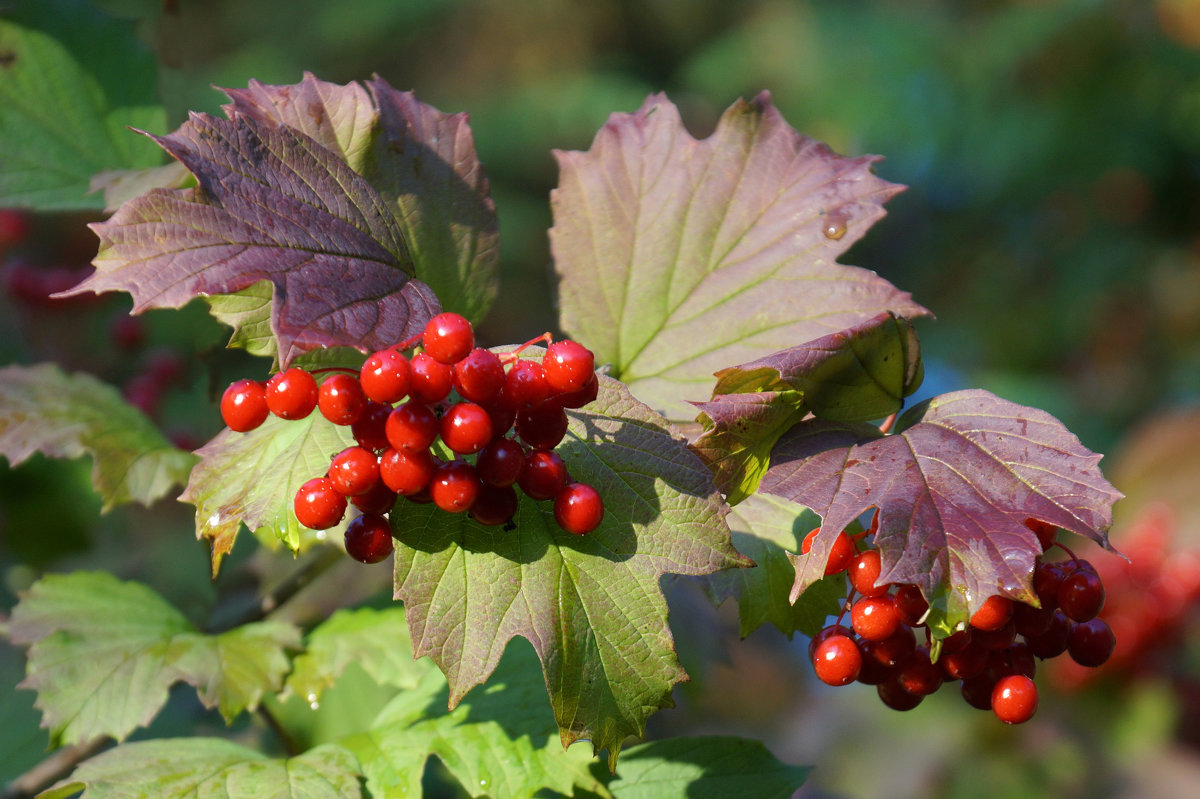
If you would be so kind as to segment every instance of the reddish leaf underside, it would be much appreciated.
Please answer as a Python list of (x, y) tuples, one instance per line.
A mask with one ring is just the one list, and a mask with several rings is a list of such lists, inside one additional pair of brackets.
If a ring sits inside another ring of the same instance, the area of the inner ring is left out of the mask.
[(1029, 582), (1040, 545), (1025, 521), (1032, 517), (1088, 537), (1106, 547), (1114, 502), (1121, 496), (1099, 472), (1099, 456), (1086, 449), (1060, 422), (1045, 412), (1008, 402), (980, 389), (947, 394), (912, 408), (901, 420), (902, 433), (886, 436), (870, 425), (810, 420), (800, 423), (778, 441), (760, 490), (802, 503), (822, 517), (822, 527), (808, 555), (793, 557), (797, 573), (792, 600), (820, 577), (834, 537), (854, 519), (872, 507), (879, 508), (880, 522), (876, 539), (884, 565), (879, 581), (914, 583), (945, 612), (946, 629), (969, 617), (992, 594), (1036, 604)]

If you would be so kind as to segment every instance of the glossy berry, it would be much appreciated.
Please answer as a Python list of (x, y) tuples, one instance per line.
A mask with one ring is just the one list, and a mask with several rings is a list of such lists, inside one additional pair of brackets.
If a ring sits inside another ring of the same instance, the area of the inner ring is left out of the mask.
[(488, 526), (496, 526), (504, 524), (512, 519), (516, 513), (518, 506), (518, 498), (516, 492), (511, 486), (501, 487), (483, 484), (474, 503), (469, 510), (469, 516), (481, 524)]
[(898, 711), (906, 711), (914, 709), (923, 701), (925, 695), (909, 693), (894, 674), (892, 677), (877, 685), (877, 694), (885, 706)]
[(422, 341), (423, 350), (432, 358), (442, 364), (452, 365), (466, 357), (474, 346), (474, 334), (470, 322), (460, 315), (452, 312), (444, 312), (432, 318), (424, 329)]
[(989, 661), (990, 651), (973, 643), (956, 652), (948, 653), (943, 652), (938, 661), (938, 665), (948, 680), (963, 680), (971, 678), (981, 673)]
[(1013, 610), (1013, 601), (1007, 598), (997, 595), (989, 596), (985, 603), (971, 616), (970, 625), (978, 630), (989, 631), (997, 630), (1004, 626), (1011, 618)]
[(1105, 600), (1105, 592), (1100, 578), (1093, 571), (1078, 569), (1066, 575), (1059, 586), (1057, 594), (1058, 605), (1067, 617), (1076, 622), (1086, 622), (1096, 617), (1102, 608)]
[(943, 681), (941, 670), (930, 661), (928, 648), (922, 646), (917, 648), (911, 656), (903, 662), (897, 671), (895, 678), (900, 685), (909, 693), (922, 696), (934, 693), (941, 685)]
[(1051, 624), (1044, 634), (1025, 638), (1031, 653), (1042, 659), (1057, 657), (1066, 651), (1071, 627), (1071, 623), (1060, 609), (1056, 609), (1053, 613)]
[(338, 492), (348, 497), (358, 496), (367, 493), (379, 483), (380, 479), (378, 460), (374, 453), (358, 446), (343, 449), (332, 459), (329, 471), (329, 479)]
[(371, 354), (366, 360), (360, 370), (360, 382), (365, 395), (373, 401), (384, 403), (395, 403), (409, 394), (411, 379), (411, 369), (408, 359), (401, 353), (393, 349), (385, 349)]
[(916, 649), (915, 636), (911, 628), (901, 625), (896, 630), (890, 637), (880, 641), (864, 641), (863, 648), (864, 655), (873, 658), (882, 665), (890, 669), (896, 668), (908, 658)]
[(878, 596), (888, 592), (888, 585), (876, 586), (875, 584), (881, 572), (881, 560), (879, 551), (871, 549), (853, 556), (847, 569), (851, 583), (855, 590), (864, 596)]
[(471, 454), (481, 451), (493, 438), (493, 431), (491, 419), (486, 410), (479, 405), (469, 402), (461, 402), (451, 406), (441, 418), (439, 427), (442, 440), (451, 451), (461, 454)]
[(429, 485), (430, 495), (434, 503), (441, 509), (451, 513), (459, 513), (467, 511), (475, 502), (482, 485), (472, 465), (462, 461), (452, 461), (437, 468)]
[(232, 430), (238, 432), (247, 432), (260, 426), (269, 414), (265, 396), (265, 385), (260, 382), (246, 379), (234, 382), (224, 391), (220, 405), (221, 415), (226, 425)]
[(517, 359), (511, 366), (506, 376), (504, 392), (509, 402), (518, 410), (536, 407), (544, 402), (551, 395), (551, 388), (545, 380), (543, 367), (535, 361)]
[(1007, 724), (1018, 724), (1029, 720), (1035, 714), (1038, 703), (1038, 696), (1036, 686), (1030, 678), (1023, 675), (1016, 674), (1003, 677), (996, 682), (991, 695), (991, 709), (1000, 720)]
[(357, 496), (350, 497), (350, 502), (364, 514), (371, 514), (382, 515), (391, 511), (397, 499), (397, 493), (391, 489), (380, 479), (372, 488), (365, 493)]
[(1060, 562), (1040, 562), (1035, 568), (1032, 580), (1032, 587), (1043, 609), (1053, 610), (1058, 607), (1057, 593), (1063, 579), (1066, 575), (1065, 566)]
[(1067, 650), (1072, 660), (1084, 667), (1097, 667), (1108, 661), (1115, 647), (1116, 639), (1110, 627), (1104, 620), (1096, 618), (1088, 621), (1072, 625), (1069, 632)]
[(414, 450), (406, 450), (388, 449), (380, 456), (379, 463), (380, 478), (387, 488), (399, 495), (412, 496), (426, 489), (430, 484), (436, 469), (436, 464), (428, 449)]
[(555, 401), (547, 401), (536, 407), (524, 410), (518, 413), (516, 420), (516, 433), (532, 449), (552, 449), (561, 442), (568, 428), (568, 417), (560, 404)]
[(329, 377), (319, 388), (318, 407), (322, 415), (333, 424), (344, 426), (353, 425), (361, 416), (367, 405), (367, 398), (359, 381), (351, 375), (338, 373)]
[(579, 390), (594, 376), (594, 354), (578, 342), (568, 340), (550, 343), (542, 360), (544, 379), (554, 393), (562, 394)]
[(392, 410), (391, 406), (380, 402), (369, 401), (357, 421), (352, 424), (351, 433), (357, 443), (364, 448), (376, 452), (385, 449), (389, 446), (386, 436), (386, 422)]
[(854, 603), (851, 610), (852, 625), (857, 635), (869, 641), (881, 641), (893, 635), (901, 625), (891, 596), (865, 597)]
[(603, 502), (597, 490), (586, 483), (569, 483), (560, 490), (554, 499), (554, 516), (559, 526), (567, 532), (576, 535), (583, 535), (597, 528), (602, 520), (604, 512)]
[(599, 382), (597, 377), (594, 373), (589, 380), (578, 390), (559, 395), (557, 399), (564, 408), (582, 408), (597, 398)]
[(815, 656), (817, 646), (824, 640), (834, 635), (841, 635), (849, 638), (853, 638), (853, 631), (844, 625), (840, 624), (832, 624), (823, 628), (815, 635), (811, 638), (808, 648), (808, 656), (811, 661)]
[(496, 399), (504, 386), (506, 377), (502, 363), (498, 355), (486, 349), (475, 348), (463, 359), (453, 366), (453, 386), (464, 399), (484, 405)]
[(529, 453), (517, 484), (526, 495), (535, 500), (544, 500), (553, 499), (567, 482), (567, 471), (565, 463), (556, 453), (543, 450), (536, 450)]
[(902, 623), (911, 627), (924, 626), (923, 620), (930, 607), (919, 589), (915, 584), (899, 584), (894, 595), (894, 600), (898, 615)]
[(344, 516), (347, 506), (347, 499), (336, 490), (329, 478), (320, 477), (311, 479), (302, 485), (295, 496), (293, 508), (297, 519), (303, 526), (316, 530), (328, 529), (338, 524)]
[(386, 421), (385, 430), (387, 441), (391, 447), (398, 450), (419, 451), (428, 449), (437, 437), (439, 429), (438, 419), (430, 408), (413, 400), (392, 410)]
[(389, 520), (381, 515), (365, 514), (354, 518), (348, 526), (344, 535), (345, 548), (348, 554), (355, 559), (366, 564), (379, 563), (392, 553), (394, 547)]
[(963, 679), (961, 685), (961, 695), (968, 705), (979, 710), (992, 710), (992, 693), (998, 678), (987, 669), (974, 676)]
[[(835, 538), (826, 562), (825, 575), (827, 576), (840, 573), (846, 570), (856, 553), (853, 542), (843, 530)], [(802, 543), (801, 552), (806, 555), (810, 550), (821, 528), (816, 528), (808, 533)]]
[(820, 680), (828, 685), (839, 686), (847, 685), (857, 679), (862, 665), (862, 656), (856, 643), (846, 636), (834, 634), (824, 639), (816, 646), (812, 658), (815, 673)]
[(510, 486), (516, 483), (521, 474), (525, 461), (525, 449), (517, 442), (508, 438), (496, 438), (486, 445), (479, 453), (476, 463), (476, 468), (481, 481), (486, 484), (498, 487)]
[(409, 394), (412, 400), (427, 404), (438, 403), (450, 394), (453, 382), (453, 371), (451, 367), (435, 360), (424, 352), (415, 354), (410, 363), (410, 377)]
[(283, 419), (296, 420), (306, 418), (317, 405), (319, 392), (317, 383), (310, 373), (297, 367), (293, 367), (271, 377), (266, 384), (266, 402), (271, 413)]

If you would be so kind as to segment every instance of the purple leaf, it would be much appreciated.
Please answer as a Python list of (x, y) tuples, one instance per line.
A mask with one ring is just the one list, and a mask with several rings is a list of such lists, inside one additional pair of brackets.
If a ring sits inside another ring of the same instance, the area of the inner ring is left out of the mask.
[(790, 128), (765, 93), (748, 103), (740, 100), (724, 113), (712, 137), (697, 141), (683, 128), (677, 108), (663, 95), (651, 95), (635, 114), (613, 114), (587, 152), (558, 152), (561, 185), (553, 192), (552, 250), (561, 281), (561, 326), (595, 351), (638, 396), (673, 419), (691, 416), (685, 400), (708, 397), (716, 370), (851, 327), (885, 310), (911, 318), (928, 312), (872, 271), (836, 264), (835, 259), (885, 213), (881, 205), (901, 188), (870, 173), (876, 157), (844, 158)]
[(1024, 602), (1037, 603), (1030, 586), (1035, 557), (1041, 550), (1036, 536), (1024, 523), (1032, 518), (1084, 535), (1106, 547), (1114, 502), (1121, 496), (1102, 475), (1098, 467), (1100, 456), (1084, 448), (1077, 438), (1046, 412), (1010, 403), (980, 389), (943, 395), (913, 408), (901, 420), (902, 433), (886, 436), (870, 425), (811, 420), (798, 424), (778, 441), (760, 489), (805, 505), (822, 517), (822, 526), (808, 555), (794, 557), (797, 573), (792, 599), (822, 576), (830, 547), (837, 534), (867, 509), (878, 508), (880, 519), (876, 542), (882, 557), (881, 583), (915, 583), (945, 617), (945, 630), (968, 618), (994, 593)]
[(229, 121), (195, 113), (176, 133), (154, 139), (194, 174), (199, 185), (193, 189), (154, 190), (125, 204), (110, 220), (92, 226), (101, 238), (96, 273), (70, 292), (123, 290), (133, 294), (135, 312), (152, 307), (180, 307), (198, 295), (236, 293), (264, 279), (272, 283), (271, 329), (277, 339), (280, 362), (286, 364), (299, 353), (320, 347), (349, 346), (368, 351), (388, 346), (415, 333), (439, 307), (430, 287), (412, 278), (402, 231), (386, 202), (336, 155), (299, 131), (244, 118)]

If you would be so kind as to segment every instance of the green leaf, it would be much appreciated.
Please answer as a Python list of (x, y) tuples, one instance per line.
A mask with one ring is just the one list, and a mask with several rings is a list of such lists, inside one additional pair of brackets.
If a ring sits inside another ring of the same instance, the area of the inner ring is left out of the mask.
[(755, 494), (732, 510), (728, 518), (735, 549), (755, 562), (755, 568), (719, 572), (701, 578), (705, 591), (716, 605), (732, 597), (738, 602), (740, 634), (743, 638), (768, 621), (789, 638), (797, 631), (810, 636), (819, 631), (828, 615), (837, 613), (845, 593), (845, 577), (816, 582), (793, 606), (789, 596), (795, 580), (795, 571), (787, 552), (799, 552), (804, 536), (821, 522), (817, 516), (802, 506), (781, 498), (763, 494)]
[(651, 95), (634, 114), (613, 114), (587, 152), (556, 152), (562, 177), (552, 196), (554, 219), (550, 245), (561, 281), (561, 326), (595, 352), (599, 363), (608, 362), (638, 397), (674, 420), (692, 416), (686, 402), (710, 396), (715, 370), (854, 326), (885, 310), (911, 318), (928, 312), (871, 271), (837, 264), (834, 260), (883, 216), (883, 203), (901, 188), (870, 173), (875, 157), (844, 158), (791, 129), (764, 93), (751, 102), (738, 101), (725, 112), (711, 137), (697, 141), (684, 130), (678, 110), (664, 95)]
[(212, 294), (205, 298), (210, 307), (210, 314), (221, 322), (233, 328), (234, 332), (227, 346), (231, 348), (242, 348), (252, 355), (276, 358), (277, 348), (270, 320), (273, 291), (273, 284), (267, 280), (261, 280), (240, 291), (228, 294)]
[(429, 661), (415, 661), (402, 607), (381, 610), (366, 608), (337, 611), (308, 634), (306, 641), (306, 651), (294, 659), (292, 671), (286, 683), (286, 689), (310, 702), (316, 702), (327, 687), (332, 686), (349, 663), (356, 663), (379, 684), (414, 689), (422, 675), (432, 667)]
[(55, 458), (73, 458), (88, 454), (94, 458), (92, 481), (107, 510), (119, 503), (134, 501), (147, 505), (165, 495), (171, 487), (185, 481), (198, 458), (172, 445), (143, 413), (127, 404), (116, 389), (87, 374), (66, 375), (55, 364), (0, 367), (0, 452), (15, 466), (36, 452)]
[(608, 785), (615, 799), (723, 799), (736, 796), (753, 797), (757, 799), (789, 799), (803, 783), (811, 769), (781, 763), (761, 742), (730, 736), (706, 736), (667, 739), (633, 746), (627, 750), (620, 771)]
[(335, 745), (324, 745), (289, 759), (271, 759), (261, 753), (222, 739), (196, 738), (156, 740), (124, 744), (83, 763), (69, 778), (39, 795), (39, 799), (65, 799), (83, 788), (82, 799), (128, 799), (132, 797), (152, 797), (156, 799), (335, 799), (359, 799), (362, 795), (355, 758), (348, 751)]
[(228, 720), (245, 708), (255, 708), (264, 691), (278, 691), (288, 664), (281, 649), (299, 646), (299, 632), (289, 625), (260, 621), (217, 636), (201, 635), (180, 613), (149, 588), (102, 572), (80, 572), (67, 575), (47, 575), (32, 586), (15, 608), (5, 631), (14, 643), (29, 646), (27, 676), (21, 686), (38, 692), (37, 705), (55, 743), (75, 743), (106, 734), (120, 740), (136, 727), (148, 724), (166, 701), (168, 687), (181, 680), (197, 686), (203, 703), (218, 707)]
[(126, 125), (148, 130), (163, 130), (166, 120), (157, 96), (157, 69), (155, 56), (136, 38), (132, 23), (112, 19), (88, 3), (75, 0), (41, 0), (5, 5), (0, 23), (0, 138), (0, 207), (19, 206), (50, 210), (91, 209), (103, 206), (103, 197), (88, 194), (91, 176), (106, 170), (152, 166), (162, 162), (162, 153), (150, 142), (127, 131)]
[(445, 678), (431, 668), (416, 687), (397, 696), (380, 714), (369, 731), (343, 739), (342, 744), (356, 753), (373, 796), (421, 796), (421, 776), (429, 755), (437, 756), (470, 796), (503, 799), (530, 797), (544, 788), (569, 796), (578, 788), (608, 797), (602, 782), (589, 770), (594, 760), (586, 747), (574, 747), (564, 750), (539, 680), (537, 663), (528, 647), (511, 647), (485, 686), (448, 713), (444, 711), (450, 694)]
[(103, 192), (105, 212), (110, 214), (114, 212), (124, 203), (152, 189), (159, 188), (167, 189), (192, 187), (196, 185), (195, 178), (181, 162), (173, 161), (165, 165), (135, 169), (110, 170), (98, 173), (91, 178), (90, 187), (93, 192)]
[(281, 540), (292, 552), (299, 552), (317, 542), (336, 537), (344, 527), (323, 531), (313, 531), (300, 525), (294, 514), (293, 503), (296, 491), (306, 480), (326, 474), (331, 456), (354, 443), (349, 428), (332, 424), (317, 412), (301, 420), (290, 421), (271, 416), (258, 428), (247, 433), (238, 433), (225, 429), (197, 452), (201, 459), (192, 472), (187, 486), (180, 499), (196, 506), (197, 536), (211, 541), (214, 576), (223, 558), (232, 548), (240, 527), (244, 523), (265, 545), (274, 546)]

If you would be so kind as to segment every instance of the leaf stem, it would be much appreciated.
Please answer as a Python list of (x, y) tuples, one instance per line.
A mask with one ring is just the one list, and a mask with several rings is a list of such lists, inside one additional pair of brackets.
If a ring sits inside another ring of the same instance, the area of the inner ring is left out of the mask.
[(294, 739), (280, 723), (264, 702), (258, 704), (257, 711), (258, 715), (263, 718), (267, 726), (272, 732), (286, 752), (290, 758), (300, 754), (303, 750)]
[(108, 736), (100, 736), (88, 741), (55, 751), (25, 772), (12, 780), (0, 795), (0, 799), (29, 799), (67, 776), (80, 763), (96, 755), (114, 743), (114, 739)]
[(879, 429), (881, 433), (886, 434), (890, 432), (898, 416), (898, 412), (893, 412), (880, 424)]

